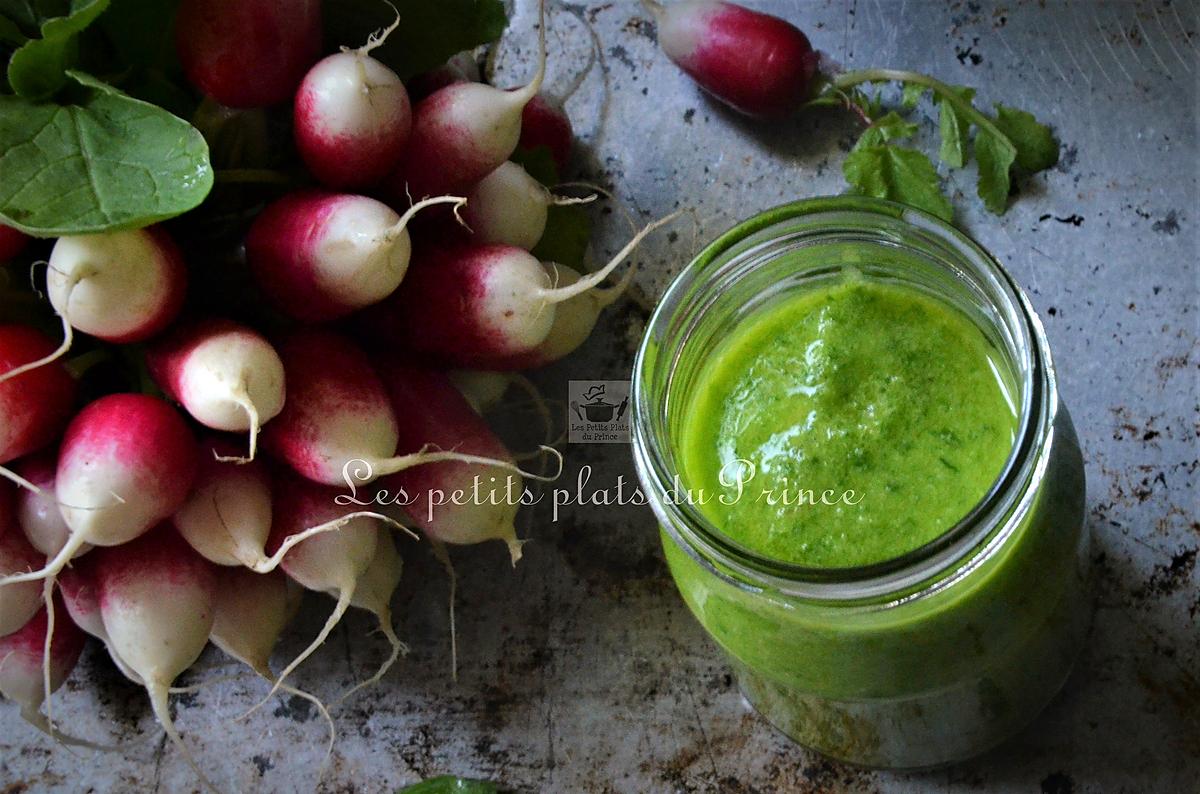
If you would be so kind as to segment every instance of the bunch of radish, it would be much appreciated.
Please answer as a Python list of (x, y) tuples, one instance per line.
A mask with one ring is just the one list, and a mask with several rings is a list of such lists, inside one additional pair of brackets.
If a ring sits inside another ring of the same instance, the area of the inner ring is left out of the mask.
[[(422, 99), (412, 103), (404, 80), (372, 54), (404, 20), (335, 52), (321, 52), (321, 4), (315, 0), (182, 0), (174, 39), (184, 72), (209, 106), (290, 116), (295, 150), (306, 171), (301, 185), (279, 185), (243, 223), (241, 265), (260, 310), (226, 316), (201, 297), (219, 293), (212, 266), (175, 233), (178, 223), (37, 241), (0, 225), (0, 260), (14, 260), (13, 270), (44, 256), (44, 324), (0, 324), (0, 694), (16, 702), (26, 720), (57, 740), (97, 748), (86, 737), (68, 737), (54, 723), (51, 695), (70, 674), (86, 635), (102, 643), (118, 671), (145, 689), (156, 717), (205, 785), (213, 787), (174, 728), (167, 702), (175, 681), (211, 642), (269, 685), (311, 700), (327, 716), (324, 702), (286, 682), (352, 606), (373, 614), (391, 649), (377, 672), (350, 692), (379, 680), (406, 649), (393, 628), (391, 600), (402, 575), (401, 551), (422, 536), (438, 546), (502, 540), (517, 563), (516, 502), (528, 475), (480, 414), (506, 390), (480, 397), (484, 383), (529, 383), (514, 372), (558, 361), (584, 343), (603, 308), (621, 295), (629, 277), (605, 284), (658, 222), (649, 226), (603, 266), (588, 274), (535, 256), (551, 206), (580, 200), (556, 196), (510, 159), (521, 148), (545, 147), (559, 168), (566, 167), (573, 136), (567, 115), (541, 92), (546, 69), (544, 7), (537, 69), (527, 84), (511, 91), (482, 83), (473, 58), (461, 55), (417, 81)], [(304, 652), (275, 666), (271, 652), (298, 608), (303, 589), (334, 596), (334, 609)], [(422, 498), (470, 486), (478, 478), (493, 490), (477, 503), (425, 509)], [(406, 492), (420, 509), (375, 508), (381, 491)]]

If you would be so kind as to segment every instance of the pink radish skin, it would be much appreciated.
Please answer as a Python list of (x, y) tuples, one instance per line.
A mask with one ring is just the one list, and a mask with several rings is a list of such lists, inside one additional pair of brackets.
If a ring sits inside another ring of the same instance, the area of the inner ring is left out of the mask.
[[(57, 462), (57, 451), (48, 451), (23, 459), (15, 468), (17, 474), (37, 487), (37, 491), (25, 488), (17, 495), (17, 516), (21, 527), (30, 542), (41, 554), (52, 557), (58, 553), (68, 540), (70, 533), (59, 507), (55, 485)], [(78, 553), (83, 554), (91, 547), (85, 543)]]
[(378, 620), (379, 629), (390, 643), (391, 651), (374, 675), (354, 686), (333, 704), (339, 704), (363, 689), (373, 685), (382, 679), (398, 658), (407, 648), (396, 635), (392, 623), (391, 599), (400, 581), (402, 573), (402, 559), (397, 551), (391, 533), (382, 530), (377, 533), (376, 547), (370, 563), (359, 579), (350, 605), (372, 613)]
[(657, 19), (659, 42), (667, 56), (712, 96), (739, 111), (752, 116), (779, 117), (795, 110), (808, 98), (817, 68), (818, 57), (806, 36), (797, 28), (783, 19), (751, 10), (732, 3), (709, 0), (686, 0), (665, 5), (647, 0), (645, 4)]
[(453, 368), (501, 369), (506, 361), (532, 352), (546, 340), (555, 322), (556, 306), (598, 286), (636, 247), (648, 233), (676, 218), (677, 213), (650, 224), (640, 232), (605, 266), (570, 285), (556, 287), (542, 264), (526, 250), (510, 246), (458, 246), (416, 257), (407, 278), (393, 296), (365, 316), (369, 327), (385, 339)]
[(168, 693), (173, 681), (196, 661), (208, 640), (214, 621), (216, 578), (213, 566), (190, 549), (170, 524), (162, 524), (121, 546), (95, 550), (95, 575), (99, 590), (101, 615), (112, 649), (143, 681), (154, 712), (170, 738), (206, 787), (216, 789), (204, 776), (176, 730), (168, 708)]
[[(60, 363), (40, 364), (55, 353), (55, 343), (36, 329), (18, 325), (0, 325), (0, 379), (0, 411), (0, 465), (42, 448), (59, 435), (70, 417), (77, 384)], [(10, 476), (6, 469), (0, 468), (0, 475)], [(22, 374), (11, 375), (19, 369), (25, 369)]]
[(260, 286), (279, 310), (297, 319), (314, 322), (332, 320), (384, 299), (394, 291), (406, 274), (411, 254), (411, 241), (406, 227), (416, 213), (427, 206), (443, 203), (462, 204), (463, 198), (448, 196), (418, 202), (401, 215), (379, 201), (363, 196), (315, 191), (304, 191), (288, 195), (266, 208), (254, 222), (246, 239), (246, 257)]
[(110, 342), (123, 344), (147, 340), (174, 320), (183, 304), (186, 287), (186, 271), (181, 253), (162, 228), (153, 227), (148, 229), (59, 238), (52, 249), (47, 280), (48, 297), (54, 308), (73, 328)]
[(67, 679), (77, 663), (87, 638), (65, 615), (59, 599), (53, 601), (55, 612), (53, 638), (49, 645), (49, 663), (43, 670), (43, 662), (50, 622), (45, 608), (41, 609), (20, 630), (0, 638), (0, 695), (18, 704), (22, 718), (38, 730), (63, 744), (99, 750), (112, 749), (60, 733), (41, 712), (41, 706), (45, 701), (46, 679), (51, 692), (58, 690)]
[[(30, 544), (17, 523), (14, 486), (0, 481), (0, 575), (17, 573), (37, 569), (44, 565), (45, 557)], [(36, 582), (24, 582), (0, 586), (0, 637), (13, 633), (27, 623), (37, 612), (43, 603), (41, 586)]]
[(53, 578), (87, 543), (97, 546), (115, 546), (127, 543), (176, 511), (183, 503), (194, 481), (198, 455), (195, 439), (179, 414), (162, 400), (139, 394), (117, 394), (103, 397), (86, 406), (68, 426), (60, 451), (56, 476), (56, 491), (63, 517), (71, 533), (66, 545), (39, 571), (0, 579), (0, 583)]
[(104, 626), (100, 608), (99, 588), (95, 576), (95, 555), (78, 559), (60, 573), (56, 582), (67, 612), (74, 625), (104, 644), (115, 666), (129, 680), (139, 686), (143, 684), (141, 679), (114, 651)]
[[(286, 574), (307, 589), (331, 594), (338, 600), (335, 608), (314, 641), (280, 672), (271, 691), (259, 706), (268, 701), (282, 685), (285, 679), (324, 642), (351, 604), (358, 582), (372, 562), (382, 522), (377, 519), (364, 517), (350, 520), (339, 531), (321, 534), (305, 540), (294, 547), (281, 563)], [(308, 528), (337, 521), (353, 511), (337, 504), (338, 489), (321, 487), (289, 475), (281, 475), (275, 482), (277, 495), (271, 535), (268, 550), (274, 552), (291, 536), (305, 532)]]
[(32, 238), (20, 231), (4, 224), (0, 224), (0, 263), (12, 260), (22, 253)]
[(529, 84), (515, 91), (508, 91), (479, 83), (468, 82), (454, 83), (438, 90), (419, 102), (414, 109), (412, 132), (399, 167), (384, 182), (393, 199), (453, 193), (461, 194), (508, 159), (518, 145), (523, 108), (540, 91), (545, 75), (546, 59), (544, 5), (543, 0), (539, 28), (540, 57), (537, 72)]
[(570, 120), (562, 106), (544, 93), (532, 98), (523, 110), (520, 136), (517, 149), (526, 152), (532, 152), (543, 146), (547, 148), (556, 167), (559, 175), (565, 174), (569, 166), (574, 140), (574, 131)]
[[(274, 685), (277, 679), (270, 666), (270, 657), (290, 619), (293, 609), (302, 593), (281, 571), (261, 575), (245, 568), (222, 568), (217, 573), (217, 586), (214, 607), (214, 620), (210, 636), (211, 641), (228, 656), (244, 664), (264, 680)], [(329, 726), (329, 742), (326, 759), (332, 750), (336, 732), (328, 710), (320, 699), (306, 692), (287, 685), (280, 685), (283, 691), (309, 701), (316, 707)]]
[(320, 0), (183, 0), (176, 15), (175, 40), (176, 50), (188, 80), (204, 93), (224, 105), (236, 108), (265, 107), (290, 100), (309, 67), (319, 58), (322, 41)]
[(307, 167), (324, 186), (337, 189), (364, 188), (373, 184), (399, 164), (412, 127), (412, 111), (406, 89), (395, 72), (368, 54), (373, 44), (362, 48), (330, 55), (311, 68), (300, 85), (294, 100), (294, 131), (297, 147)]
[(266, 561), (265, 548), (270, 532), (272, 505), (270, 475), (259, 459), (239, 466), (217, 460), (237, 450), (223, 439), (202, 443), (195, 486), (181, 508), (175, 513), (174, 522), (181, 535), (197, 553), (219, 566), (244, 566), (250, 569)]
[(422, 451), (396, 456), (399, 428), (386, 392), (365, 354), (346, 338), (330, 332), (311, 330), (293, 333), (279, 348), (286, 369), (288, 398), (282, 413), (264, 429), (263, 442), (268, 451), (307, 479), (327, 485), (366, 484), (380, 476), (427, 463), (452, 460), (495, 463), (453, 451)]
[[(521, 557), (521, 542), (516, 538), (515, 519), (524, 485), (521, 476), (492, 466), (454, 462), (412, 468), (389, 476), (379, 482), (382, 489), (396, 495), (402, 488), (413, 504), (406, 510), (413, 521), (430, 539), (455, 544), (471, 544), (497, 539), (507, 543), (514, 565)], [(512, 462), (511, 453), (443, 373), (388, 359), (376, 361), (397, 415), (404, 418), (400, 426), (400, 450), (416, 449), (427, 443), (452, 445), (465, 452), (497, 460)], [(450, 497), (457, 489), (472, 495), (479, 477), (479, 498), (458, 499), (465, 504), (454, 504)]]
[(282, 409), (285, 398), (285, 382), (282, 362), (274, 349), (266, 339), (251, 328), (223, 319), (209, 319), (182, 326), (148, 348), (146, 360), (155, 381), (171, 399), (181, 404), (188, 413), (203, 425), (216, 430), (249, 433), (249, 458), (254, 459), (259, 430), (262, 424), (272, 420)]

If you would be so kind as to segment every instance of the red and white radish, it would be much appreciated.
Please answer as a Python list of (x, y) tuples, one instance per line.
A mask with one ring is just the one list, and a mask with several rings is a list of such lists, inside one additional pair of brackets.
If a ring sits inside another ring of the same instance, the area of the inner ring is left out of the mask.
[(294, 133), (297, 149), (308, 168), (324, 186), (338, 189), (363, 188), (376, 183), (398, 165), (411, 130), (412, 112), (407, 91), (396, 73), (368, 54), (399, 24), (399, 20), (362, 47), (327, 56), (310, 69), (301, 83), (294, 100)]
[(208, 641), (214, 619), (216, 580), (212, 565), (195, 553), (169, 524), (165, 522), (124, 545), (94, 550), (96, 582), (99, 588), (101, 617), (112, 649), (143, 682), (155, 714), (167, 734), (207, 788), (216, 789), (200, 769), (175, 728), (168, 708), (168, 694), (173, 681), (196, 661)]
[[(56, 616), (52, 641), (48, 642), (51, 622), (45, 607), (39, 611), (18, 630), (0, 638), (0, 695), (19, 705), (21, 717), (38, 730), (63, 744), (98, 750), (106, 750), (111, 748), (63, 734), (55, 728), (41, 710), (45, 697), (47, 677), (50, 691), (56, 691), (66, 680), (76, 665), (87, 638), (63, 613), (59, 599), (53, 599)], [(49, 645), (49, 664), (43, 668), (44, 651)]]
[[(337, 599), (335, 608), (313, 642), (280, 672), (270, 693), (259, 705), (266, 702), (282, 685), (285, 679), (324, 642), (351, 604), (359, 581), (371, 563), (383, 522), (374, 518), (352, 518), (336, 532), (323, 533), (308, 538), (298, 544), (282, 559), (281, 566), (286, 574), (307, 589), (331, 594)], [(339, 491), (283, 474), (275, 482), (277, 493), (269, 549), (274, 552), (291, 536), (302, 534), (312, 527), (331, 523), (347, 517), (351, 510), (336, 503)]]
[(353, 518), (367, 517), (392, 521), (381, 514), (362, 511), (313, 527), (289, 537), (275, 553), (268, 556), (265, 550), (270, 534), (272, 518), (272, 489), (270, 476), (261, 460), (232, 466), (227, 462), (234, 449), (225, 439), (212, 439), (201, 445), (200, 462), (194, 488), (183, 505), (174, 515), (173, 522), (180, 533), (197, 553), (219, 566), (242, 566), (261, 574), (274, 570), (292, 547), (306, 538), (325, 531), (334, 531)]
[[(45, 558), (27, 539), (17, 522), (15, 487), (0, 480), (0, 575), (39, 569), (45, 563)], [(37, 612), (42, 603), (42, 587), (35, 581), (0, 585), (0, 637), (16, 631), (28, 622)]]
[[(293, 610), (302, 594), (300, 587), (294, 584), (281, 572), (259, 574), (244, 568), (221, 568), (216, 573), (217, 585), (211, 641), (227, 655), (244, 664), (266, 681), (274, 685), (277, 679), (270, 666), (270, 657), (290, 619)], [(327, 754), (332, 751), (336, 731), (331, 717), (322, 700), (307, 692), (284, 684), (279, 689), (313, 703), (329, 727), (329, 742)]]
[(653, 0), (643, 0), (657, 20), (659, 42), (667, 56), (704, 89), (720, 101), (747, 115), (767, 117), (781, 116), (797, 109), (809, 97), (819, 58), (805, 35), (797, 28), (785, 20), (731, 3), (712, 0), (686, 0), (665, 5)]
[(546, 147), (560, 175), (564, 174), (569, 166), (574, 140), (574, 131), (569, 117), (560, 102), (543, 93), (532, 98), (523, 110), (518, 150), (532, 152), (541, 147)]
[[(62, 431), (68, 421), (75, 397), (76, 383), (64, 367), (59, 363), (46, 364), (55, 355), (55, 344), (38, 330), (20, 325), (0, 325), (0, 464), (4, 464), (37, 450), (53, 441)], [(26, 487), (32, 486), (0, 465), (0, 474)]]
[[(491, 465), (455, 461), (416, 467), (393, 474), (379, 481), (381, 488), (394, 495), (402, 490), (413, 503), (405, 509), (415, 524), (433, 540), (459, 544), (471, 544), (499, 538), (507, 544), (514, 564), (521, 558), (521, 542), (516, 538), (515, 518), (524, 488), (521, 474)], [(431, 443), (450, 445), (486, 459), (512, 463), (511, 453), (469, 404), (445, 374), (429, 369), (412, 366), (393, 359), (379, 359), (375, 362), (386, 386), (394, 410), (402, 420), (399, 427), (399, 450), (414, 450)], [(456, 490), (471, 497), (452, 499)]]
[(509, 91), (474, 82), (455, 83), (441, 88), (419, 102), (414, 109), (412, 131), (399, 167), (384, 181), (393, 198), (461, 193), (509, 159), (518, 144), (523, 108), (540, 91), (545, 75), (546, 60), (544, 0), (542, 0), (539, 33), (540, 56), (537, 71), (530, 83), (520, 89)]
[(545, 229), (550, 206), (592, 202), (594, 197), (580, 198), (561, 198), (555, 196), (518, 164), (508, 161), (482, 179), (467, 195), (462, 217), (470, 233), (470, 241), (479, 244), (502, 244), (532, 250), (541, 239)]
[(47, 289), (50, 302), (61, 317), (75, 329), (114, 343), (131, 343), (145, 340), (157, 333), (174, 319), (183, 305), (186, 287), (186, 270), (182, 254), (162, 227), (151, 227), (146, 229), (60, 237), (53, 247), (48, 264)]
[(6, 262), (15, 258), (24, 250), (31, 240), (29, 236), (14, 228), (0, 223), (0, 263)]
[(131, 541), (181, 507), (193, 484), (197, 462), (197, 446), (192, 434), (178, 413), (161, 399), (139, 394), (118, 394), (102, 397), (85, 407), (69, 424), (60, 449), (55, 485), (62, 515), (71, 533), (65, 545), (41, 570), (0, 578), (0, 584), (54, 577), (86, 543), (96, 546), (115, 546)]
[(191, 323), (175, 330), (147, 350), (146, 361), (154, 380), (169, 397), (182, 405), (189, 414), (203, 425), (216, 430), (249, 433), (249, 459), (255, 458), (259, 428), (281, 412), (285, 400), (283, 364), (275, 350), (264, 337), (252, 329), (229, 320), (214, 318)]
[(546, 340), (555, 322), (557, 305), (594, 289), (630, 254), (647, 234), (677, 217), (677, 212), (643, 228), (606, 266), (568, 286), (556, 286), (541, 263), (526, 250), (504, 245), (450, 247), (415, 258), (409, 274), (394, 295), (366, 315), (370, 329), (392, 342), (453, 367), (501, 369), (508, 360), (531, 353)]
[(266, 208), (256, 219), (246, 238), (246, 257), (260, 286), (273, 303), (289, 316), (306, 321), (325, 321), (344, 316), (355, 310), (379, 302), (394, 291), (406, 274), (412, 248), (407, 226), (417, 212), (432, 204), (463, 204), (464, 198), (452, 196), (435, 197), (415, 203), (401, 216), (382, 203), (366, 196), (303, 190), (283, 197)]
[(287, 374), (288, 399), (281, 414), (264, 429), (263, 442), (267, 449), (297, 472), (315, 482), (330, 485), (365, 485), (378, 477), (415, 466), (447, 460), (494, 464), (501, 463), (454, 451), (421, 449), (396, 456), (399, 428), (386, 392), (366, 355), (346, 338), (328, 331), (308, 330), (293, 333), (279, 348)]
[[(57, 450), (50, 450), (22, 459), (15, 467), (16, 473), (29, 483), (37, 486), (37, 490), (25, 488), (17, 495), (17, 518), (22, 530), (30, 542), (41, 554), (51, 557), (57, 555), (69, 538), (70, 530), (63, 517), (58, 502), (55, 485), (57, 462)], [(79, 554), (86, 552), (91, 547), (86, 544), (79, 549)]]
[(75, 625), (104, 644), (114, 664), (127, 679), (140, 686), (143, 680), (119, 656), (112, 647), (101, 616), (99, 587), (95, 575), (96, 554), (77, 559), (59, 573), (57, 580), (58, 589), (69, 617)]
[(322, 43), (321, 0), (183, 0), (176, 15), (175, 28), (176, 50), (188, 80), (204, 93), (224, 105), (237, 108), (262, 107), (290, 100), (309, 67), (319, 58)]
[(391, 651), (374, 675), (356, 685), (336, 701), (334, 705), (341, 703), (357, 692), (380, 681), (402, 652), (406, 652), (407, 648), (396, 635), (392, 623), (391, 599), (400, 581), (402, 572), (402, 560), (395, 546), (395, 542), (389, 532), (378, 531), (376, 546), (370, 563), (359, 579), (351, 601), (352, 606), (371, 612), (378, 620), (379, 629), (390, 643)]

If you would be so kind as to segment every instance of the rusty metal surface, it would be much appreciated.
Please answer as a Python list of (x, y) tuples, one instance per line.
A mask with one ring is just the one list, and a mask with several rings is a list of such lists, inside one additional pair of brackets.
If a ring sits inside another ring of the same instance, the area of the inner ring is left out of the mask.
[[(494, 779), (520, 791), (643, 792), (693, 791), (1108, 792), (1194, 791), (1200, 776), (1200, 529), (1197, 493), (1200, 421), (1200, 182), (1197, 132), (1200, 8), (1189, 2), (943, 2), (939, 0), (752, 2), (798, 21), (818, 46), (844, 65), (904, 66), (980, 87), (980, 97), (1025, 107), (1055, 126), (1065, 148), (1059, 167), (1021, 186), (1021, 195), (1002, 220), (981, 211), (968, 173), (951, 178), (960, 223), (1011, 268), (1043, 316), (1085, 452), (1099, 594), (1094, 631), (1064, 692), (1038, 720), (1009, 743), (974, 762), (920, 775), (862, 771), (831, 763), (789, 744), (743, 703), (718, 652), (686, 611), (664, 569), (652, 515), (642, 507), (573, 506), (555, 523), (545, 506), (528, 512), (526, 559), (513, 571), (500, 544), (459, 551), (459, 678), (451, 679), (445, 575), (424, 548), (405, 544), (407, 572), (396, 602), (399, 631), (413, 649), (382, 684), (340, 710), (340, 737), (323, 787), (330, 791), (383, 792), (423, 777), (449, 772)], [(582, 3), (553, 13), (552, 73), (564, 86), (590, 46), (579, 18), (594, 26), (606, 57), (567, 105), (586, 141), (580, 154), (581, 176), (612, 186), (620, 202), (646, 218), (694, 205), (700, 226), (650, 240), (641, 253), (643, 290), (652, 297), (700, 244), (739, 218), (790, 198), (842, 191), (840, 164), (853, 126), (833, 113), (769, 125), (745, 122), (712, 105), (657, 52), (652, 29), (637, 2)], [(11, 707), (0, 709), (0, 791), (191, 791), (196, 784), (179, 754), (165, 744), (141, 693), (120, 679), (94, 647), (56, 700), (57, 713), (76, 734), (132, 741), (131, 755), (73, 756), (24, 727)], [(180, 729), (205, 767), (226, 790), (311, 791), (323, 753), (324, 727), (300, 701), (277, 701), (244, 722), (231, 719), (266, 691), (248, 676), (175, 699)], [(567, 379), (625, 378), (645, 314), (629, 304), (609, 311), (584, 351), (538, 378), (550, 398), (565, 400)], [(363, 614), (353, 614), (294, 680), (324, 697), (334, 697), (381, 660), (386, 646)], [(590, 463), (595, 484), (633, 477), (627, 449), (622, 445), (570, 445), (565, 478)], [(277, 664), (302, 648), (326, 614), (330, 602), (313, 596), (277, 655)], [(514, 84), (529, 72), (530, 36), (513, 34), (497, 67)], [(616, 249), (627, 231), (618, 214), (598, 214), (598, 255)], [(237, 670), (210, 648), (189, 680), (196, 681)], [(532, 10), (522, 1), (513, 28), (528, 31)]]

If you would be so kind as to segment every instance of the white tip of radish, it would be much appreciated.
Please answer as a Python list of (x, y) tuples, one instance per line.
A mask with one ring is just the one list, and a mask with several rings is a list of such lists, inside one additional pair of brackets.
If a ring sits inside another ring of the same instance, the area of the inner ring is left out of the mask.
[(111, 342), (126, 343), (144, 340), (161, 330), (177, 315), (183, 303), (186, 273), (180, 252), (162, 229), (152, 228), (90, 235), (61, 237), (55, 244), (49, 260), (47, 291), (52, 306), (73, 328)]
[(402, 653), (406, 653), (408, 649), (398, 638), (392, 625), (391, 598), (399, 583), (402, 572), (402, 561), (389, 532), (379, 532), (375, 552), (370, 564), (361, 577), (351, 605), (370, 612), (378, 618), (379, 629), (391, 646), (390, 654), (372, 676), (356, 685), (332, 704), (336, 706), (360, 691), (380, 681)]
[(477, 184), (468, 195), (464, 218), (472, 233), (472, 242), (510, 245), (531, 251), (540, 240), (545, 230), (549, 205), (555, 201), (543, 186), (529, 175), (522, 166), (507, 160)]

